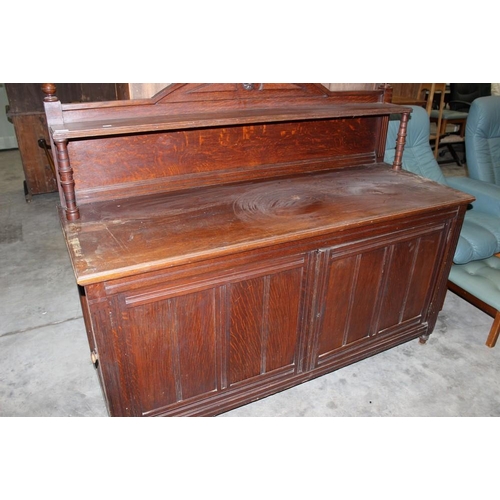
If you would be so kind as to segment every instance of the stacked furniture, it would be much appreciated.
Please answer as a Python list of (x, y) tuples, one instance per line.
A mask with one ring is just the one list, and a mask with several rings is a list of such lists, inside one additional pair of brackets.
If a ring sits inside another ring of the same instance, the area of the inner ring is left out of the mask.
[[(149, 100), (62, 105), (52, 84), (45, 84), (45, 106), (61, 199), (60, 216), (82, 303), (90, 350), (111, 416), (214, 415), (322, 375), (412, 339), (426, 340), (433, 330), (446, 293), (447, 280), (466, 208), (474, 197), (400, 169), (410, 108), (390, 104), (391, 92), (386, 85), (376, 90), (333, 92), (318, 84), (172, 84)], [(401, 115), (394, 160), (391, 165), (383, 161), (389, 117), (396, 112)]]
[[(500, 259), (494, 256), (500, 251), (500, 187), (490, 183), (466, 177), (444, 177), (434, 157), (427, 139), (429, 132), (429, 119), (424, 109), (415, 106), (408, 127), (407, 139), (402, 162), (403, 168), (416, 174), (473, 195), (476, 199), (471, 205), (471, 209), (467, 211), (454, 257), (454, 263), (451, 269), (449, 279), (449, 288), (493, 317), (494, 321), (486, 342), (489, 347), (493, 347), (498, 339), (500, 327)], [(385, 160), (390, 162), (394, 157), (398, 126), (397, 122), (390, 122)]]
[[(440, 138), (443, 133), (441, 125), (442, 119), (442, 115), (445, 105), (445, 98), (446, 84), (442, 83), (421, 83), (419, 89), (419, 94), (426, 97), (426, 103), (425, 107), (427, 114), (431, 117), (431, 121), (435, 122), (435, 131), (429, 134), (429, 140), (434, 143), (434, 155), (437, 159), (439, 148)], [(438, 109), (434, 110), (435, 95), (437, 94), (438, 98)]]

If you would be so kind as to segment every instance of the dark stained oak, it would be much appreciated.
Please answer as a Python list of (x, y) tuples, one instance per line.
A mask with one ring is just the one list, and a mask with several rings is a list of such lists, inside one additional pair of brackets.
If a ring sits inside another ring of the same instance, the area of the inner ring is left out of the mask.
[(438, 206), (448, 208), (454, 201), (471, 199), (430, 181), (376, 165), (269, 180), (248, 182), (165, 194), (159, 194), (90, 204), (76, 223), (62, 221), (79, 284), (84, 285), (99, 280), (115, 278), (213, 257), (268, 246), (270, 241), (276, 244), (317, 236), (366, 224), (388, 221)]
[[(446, 283), (464, 214), (472, 197), (399, 169), (410, 109), (390, 104), (391, 88), (357, 92), (331, 92), (317, 84), (173, 84), (150, 99), (61, 105), (52, 86), (44, 85), (46, 114), (54, 150), (61, 203), (60, 217), (82, 303), (89, 344), (110, 416), (212, 416), (295, 385), (413, 339), (431, 335), (446, 292)], [(402, 116), (394, 165), (383, 163), (388, 120), (391, 113)]]

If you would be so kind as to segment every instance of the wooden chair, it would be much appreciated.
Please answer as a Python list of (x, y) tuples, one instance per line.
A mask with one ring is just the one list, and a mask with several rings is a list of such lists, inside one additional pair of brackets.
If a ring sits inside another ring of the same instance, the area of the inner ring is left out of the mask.
[[(429, 139), (430, 141), (434, 141), (434, 157), (437, 158), (441, 136), (445, 133), (447, 127), (443, 127), (442, 120), (443, 112), (445, 108), (445, 99), (446, 83), (421, 83), (419, 87), (419, 96), (425, 99), (426, 104), (425, 108), (430, 118), (431, 122), (436, 123), (436, 130), (431, 132)], [(439, 103), (437, 111), (433, 109), (434, 97), (437, 92), (439, 95)]]
[(465, 127), (468, 114), (466, 111), (459, 111), (452, 109), (445, 105), (444, 98), (446, 90), (446, 84), (435, 84), (435, 91), (439, 91), (441, 94), (440, 104), (438, 109), (432, 109), (428, 113), (430, 117), (431, 123), (436, 123), (439, 131), (434, 146), (434, 155), (437, 160), (439, 152), (441, 146), (446, 146), (451, 154), (456, 163), (460, 166), (464, 163), (458, 156), (452, 145), (459, 143), (464, 143)]

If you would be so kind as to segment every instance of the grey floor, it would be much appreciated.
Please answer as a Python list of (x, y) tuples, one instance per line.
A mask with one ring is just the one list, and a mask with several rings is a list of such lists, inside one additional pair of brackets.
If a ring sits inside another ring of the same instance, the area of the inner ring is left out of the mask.
[[(25, 200), (23, 186), (24, 177), (18, 150), (0, 151), (0, 417), (103, 417), (107, 415), (97, 378), (90, 360), (85, 331), (72, 271), (56, 213), (58, 197), (55, 193), (34, 196), (29, 204)], [(383, 416), (403, 417), (458, 416), (484, 417), (500, 416), (500, 347), (489, 349), (484, 344), (493, 320), (449, 291), (434, 333), (425, 346), (413, 341), (281, 393), (225, 413), (220, 417)], [(463, 168), (450, 166), (452, 175), (463, 175)]]

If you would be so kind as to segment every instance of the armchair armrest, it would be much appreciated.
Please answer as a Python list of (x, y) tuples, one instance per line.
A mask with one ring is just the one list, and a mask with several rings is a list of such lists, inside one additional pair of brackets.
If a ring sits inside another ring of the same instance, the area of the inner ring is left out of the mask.
[(500, 186), (467, 177), (447, 177), (446, 182), (449, 187), (468, 193), (475, 197), (476, 199), (472, 204), (474, 208), (483, 212), (496, 216), (500, 216)]

